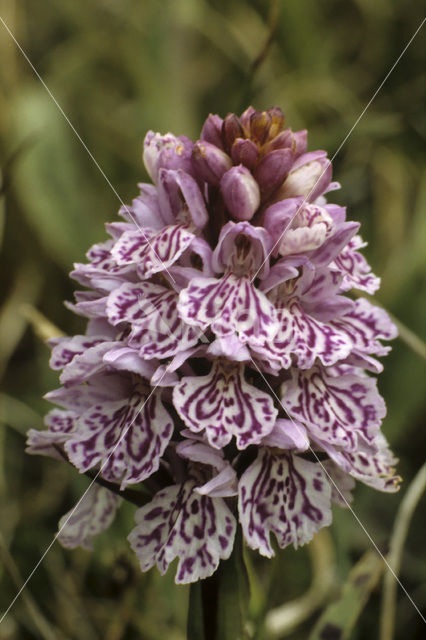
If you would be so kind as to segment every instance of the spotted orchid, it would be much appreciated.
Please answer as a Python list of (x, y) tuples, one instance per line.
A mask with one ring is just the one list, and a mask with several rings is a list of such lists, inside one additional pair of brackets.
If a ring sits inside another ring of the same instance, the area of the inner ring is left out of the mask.
[(144, 489), (129, 540), (144, 572), (156, 565), (162, 574), (177, 557), (176, 583), (189, 583), (211, 576), (232, 551), (237, 528), (241, 527), (246, 544), (268, 558), (274, 555), (273, 533), (279, 547), (303, 545), (332, 520), (331, 503), (348, 507), (355, 479), (382, 491), (397, 491), (399, 479), (394, 470), (395, 460), (380, 429), (386, 410), (374, 377), (383, 367), (377, 359), (390, 350), (379, 342), (395, 338), (397, 331), (386, 312), (365, 298), (346, 295), (353, 289), (372, 295), (380, 284), (360, 251), (364, 246), (357, 222), (347, 221), (345, 208), (328, 202), (326, 196), (340, 186), (332, 180), (332, 166), (324, 151), (307, 151), (307, 133), (286, 128), (280, 108), (257, 111), (250, 106), (240, 117), (209, 115), (195, 144), (182, 135), (147, 133), (142, 157), (153, 184), (141, 184), (139, 195), (119, 212), (124, 221), (107, 224), (108, 240), (89, 249), (87, 264), (76, 264), (72, 275), (84, 288), (69, 307), (88, 320), (86, 334), (51, 340), (51, 368), (60, 371), (61, 387), (46, 396), (56, 407), (47, 415), (45, 431), (29, 430), (27, 452), (65, 460), (103, 484), (93, 483), (85, 500), (61, 519), (59, 540), (67, 547), (91, 547), (92, 539), (110, 525), (128, 489)]

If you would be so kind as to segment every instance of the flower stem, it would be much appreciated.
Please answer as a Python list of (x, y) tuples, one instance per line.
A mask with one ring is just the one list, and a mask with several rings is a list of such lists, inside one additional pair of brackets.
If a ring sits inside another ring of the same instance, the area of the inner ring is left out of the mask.
[(187, 633), (188, 640), (237, 640), (245, 638), (245, 629), (247, 621), (247, 616), (249, 592), (247, 573), (242, 552), (242, 535), (238, 530), (233, 551), (229, 559), (222, 562), (214, 575), (199, 582), (191, 584), (190, 591)]

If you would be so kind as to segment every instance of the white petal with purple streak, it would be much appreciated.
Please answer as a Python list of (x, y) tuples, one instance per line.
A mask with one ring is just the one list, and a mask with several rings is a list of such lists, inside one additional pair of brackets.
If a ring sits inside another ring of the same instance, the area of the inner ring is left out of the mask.
[(74, 411), (69, 411), (57, 409), (52, 409), (45, 417), (44, 422), (48, 428), (44, 430), (29, 429), (27, 436), (27, 445), (26, 452), (30, 454), (43, 455), (62, 461), (63, 457), (56, 447), (62, 448), (64, 444), (68, 439), (78, 417), (78, 414)]
[(329, 323), (340, 332), (345, 333), (352, 342), (353, 349), (360, 350), (361, 353), (370, 354), (385, 355), (389, 349), (388, 347), (383, 347), (378, 340), (382, 339), (389, 340), (396, 338), (398, 332), (396, 327), (390, 319), (385, 310), (373, 305), (367, 300), (363, 298), (359, 298), (355, 303), (354, 309), (344, 316)]
[(255, 461), (243, 474), (239, 484), (239, 514), (245, 539), (250, 547), (258, 550), (263, 556), (270, 557), (275, 555), (270, 542), (270, 532), (274, 533), (281, 549), (292, 543), (295, 548), (309, 542), (319, 529), (330, 524), (332, 517), (330, 505), (331, 493), (330, 485), (320, 465), (289, 454), (278, 454), (264, 447), (259, 453)]
[(121, 483), (121, 488), (144, 480), (158, 469), (160, 458), (168, 444), (173, 431), (173, 423), (161, 401), (159, 392), (155, 392), (146, 398), (142, 395), (136, 394), (124, 401), (106, 402), (92, 407), (82, 414), (71, 437), (66, 443), (65, 448), (72, 463), (82, 472), (101, 464), (101, 474), (105, 479)]
[(93, 538), (107, 529), (111, 524), (114, 519), (116, 511), (121, 502), (121, 498), (104, 487), (97, 485), (93, 485), (81, 499), (77, 505), (63, 516), (59, 522), (59, 529), (58, 540), (65, 548), (75, 548), (80, 546), (88, 550), (92, 550), (93, 546), (92, 542)]
[(326, 371), (318, 366), (308, 371), (291, 371), (292, 378), (282, 384), (282, 404), (291, 417), (303, 423), (311, 434), (331, 444), (340, 446), (351, 452), (357, 450), (359, 436), (370, 442), (374, 440), (386, 411), (384, 402), (377, 390), (376, 380), (367, 376), (343, 375), (336, 377), (329, 376)]
[(111, 293), (108, 299), (107, 312), (110, 322), (116, 324), (127, 321), (131, 326), (131, 330), (128, 340), (131, 347), (138, 348), (141, 356), (148, 359), (155, 358), (167, 358), (193, 346), (197, 343), (201, 333), (200, 330), (186, 324), (178, 315), (177, 308), (178, 294), (174, 291), (150, 282), (142, 282), (137, 284), (126, 283)]
[(256, 353), (262, 354), (266, 357), (272, 357), (280, 363), (281, 367), (287, 368), (293, 364), (292, 355), (300, 369), (308, 369), (313, 366), (317, 357), (324, 365), (329, 366), (348, 356), (352, 347), (352, 343), (349, 337), (335, 327), (316, 319), (308, 314), (297, 300), (293, 299), (287, 305), (277, 308), (277, 315), (280, 327), (275, 337), (264, 346), (256, 348)]
[(186, 225), (170, 225), (158, 232), (146, 229), (143, 233), (137, 230), (124, 233), (115, 245), (111, 253), (119, 265), (137, 264), (138, 275), (142, 278), (148, 278), (155, 273), (164, 271), (176, 261), (190, 245), (195, 236)]
[(251, 444), (258, 444), (273, 428), (277, 415), (271, 396), (247, 383), (244, 378), (244, 365), (218, 360), (213, 365), (209, 374), (205, 376), (184, 377), (178, 386), (174, 386), (173, 397), (174, 406), (189, 429), (194, 432), (204, 431), (211, 446), (218, 448), (225, 447), (235, 435), (237, 447), (242, 450)]
[(363, 255), (356, 250), (367, 245), (362, 240), (357, 234), (348, 244), (334, 260), (334, 265), (343, 275), (342, 290), (345, 291), (355, 288), (365, 291), (370, 294), (374, 294), (380, 286), (380, 279), (371, 272), (371, 268)]
[(178, 306), (178, 311), (182, 319), (190, 325), (198, 326), (204, 331), (210, 327), (216, 335), (222, 337), (235, 334), (241, 341), (251, 344), (262, 344), (268, 339), (272, 339), (278, 329), (278, 325), (275, 309), (271, 302), (252, 283), (250, 277), (237, 277), (230, 273), (218, 280), (211, 278), (195, 278), (187, 288), (181, 291)]
[(217, 568), (221, 559), (226, 559), (230, 556), (233, 546), (236, 528), (235, 519), (223, 499), (199, 495), (195, 490), (195, 482), (190, 480), (181, 485), (173, 485), (157, 493), (151, 502), (137, 511), (136, 516), (137, 525), (127, 538), (138, 557), (142, 571), (146, 571), (156, 564), (161, 574), (165, 573), (169, 565), (175, 558), (179, 558), (175, 580), (178, 585), (193, 582), (211, 576)]

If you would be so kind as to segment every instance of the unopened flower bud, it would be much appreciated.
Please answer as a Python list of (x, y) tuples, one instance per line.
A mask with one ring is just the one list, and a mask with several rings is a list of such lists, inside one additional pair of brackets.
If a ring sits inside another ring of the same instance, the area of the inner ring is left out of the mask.
[(257, 145), (252, 141), (248, 139), (237, 138), (234, 143), (231, 150), (231, 155), (233, 160), (235, 164), (242, 164), (249, 169), (253, 169), (255, 167), (259, 153)]
[(229, 211), (233, 217), (240, 221), (249, 220), (252, 218), (260, 203), (260, 191), (256, 181), (246, 167), (239, 165), (232, 168), (223, 175), (221, 182), (221, 187), (225, 203)]
[(259, 185), (261, 190), (264, 195), (269, 195), (282, 184), (293, 163), (294, 155), (290, 148), (275, 150), (265, 155), (256, 168), (254, 175)]
[(241, 115), (239, 119), (244, 129), (248, 132), (250, 131), (250, 119), (252, 115), (256, 112), (254, 108), (250, 105)]
[(221, 149), (223, 149), (222, 136), (222, 129), (223, 119), (218, 116), (214, 114), (210, 114), (206, 120), (202, 129), (200, 138), (205, 141), (215, 145), (216, 146)]
[(269, 135), (269, 131), (271, 124), (271, 117), (267, 111), (257, 111), (252, 114), (250, 121), (250, 129), (251, 139), (255, 141), (257, 144), (262, 145), (267, 141)]
[(293, 133), (290, 129), (286, 129), (288, 130), (283, 131), (277, 136), (270, 141), (264, 148), (264, 152), (265, 154), (278, 149), (289, 148), (294, 151), (296, 147), (296, 141)]
[(243, 137), (243, 130), (238, 117), (234, 114), (228, 114), (223, 122), (222, 129), (222, 138), (225, 150), (228, 151), (231, 149), (234, 142), (236, 138)]
[(232, 165), (231, 159), (228, 155), (213, 144), (203, 141), (199, 141), (194, 144), (192, 159), (195, 173), (198, 178), (214, 186), (218, 186), (224, 173), (230, 169)]

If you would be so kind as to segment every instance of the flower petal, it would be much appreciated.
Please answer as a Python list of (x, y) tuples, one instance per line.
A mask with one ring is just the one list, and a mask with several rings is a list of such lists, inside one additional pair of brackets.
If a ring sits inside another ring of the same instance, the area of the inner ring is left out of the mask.
[(212, 447), (221, 448), (230, 442), (234, 434), (238, 448), (243, 449), (252, 444), (256, 444), (273, 429), (278, 411), (274, 408), (272, 398), (267, 394), (246, 382), (243, 373), (245, 366), (218, 360), (213, 365), (209, 374), (205, 376), (184, 377), (174, 389), (173, 394), (174, 406), (189, 429), (194, 432), (205, 431), (208, 441)]
[(346, 291), (354, 288), (363, 290), (370, 294), (374, 294), (380, 286), (380, 279), (371, 272), (371, 268), (364, 256), (356, 250), (365, 246), (360, 236), (355, 236), (334, 260), (334, 264), (343, 275), (342, 290)]
[(250, 344), (263, 344), (265, 340), (273, 338), (278, 329), (275, 308), (262, 292), (255, 288), (249, 276), (239, 278), (230, 273), (218, 280), (211, 278), (195, 278), (186, 289), (181, 291), (178, 306), (178, 311), (181, 318), (190, 325), (198, 326), (204, 331), (210, 327), (219, 338), (234, 334), (237, 335), (240, 341)]
[(109, 527), (114, 519), (116, 511), (121, 502), (121, 498), (109, 490), (98, 485), (93, 485), (80, 500), (75, 507), (65, 514), (59, 522), (59, 528), (58, 541), (66, 548), (75, 548), (80, 546), (88, 550), (92, 550), (92, 539), (101, 533)]
[(74, 356), (82, 353), (87, 349), (96, 345), (104, 341), (104, 338), (97, 336), (77, 335), (71, 338), (67, 337), (55, 339), (55, 344), (52, 349), (51, 357), (49, 363), (50, 367), (55, 370), (60, 370), (72, 360)]
[(176, 261), (189, 246), (195, 237), (186, 225), (179, 224), (166, 226), (159, 232), (147, 229), (142, 232), (137, 230), (124, 233), (115, 245), (111, 253), (119, 265), (137, 264), (138, 274), (143, 278), (148, 278), (155, 273), (164, 271)]
[(157, 493), (151, 502), (137, 511), (136, 516), (137, 525), (128, 537), (129, 541), (139, 560), (142, 571), (146, 571), (156, 564), (162, 576), (176, 556), (179, 560), (175, 581), (179, 584), (194, 582), (212, 575), (217, 568), (221, 559), (226, 559), (230, 556), (233, 546), (236, 528), (236, 521), (223, 499), (203, 496), (194, 491), (195, 481), (188, 481), (182, 485), (173, 485)]
[[(287, 305), (277, 309), (277, 315), (280, 327), (273, 340), (267, 343), (269, 355), (273, 354), (273, 359), (278, 360), (283, 368), (288, 368), (292, 363), (293, 355), (300, 369), (310, 369), (318, 358), (324, 365), (329, 366), (348, 356), (352, 347), (352, 341), (347, 335), (329, 324), (322, 322), (307, 314), (297, 300), (292, 299)], [(260, 346), (255, 352), (268, 355)]]
[(381, 339), (390, 340), (395, 338), (398, 332), (396, 327), (390, 319), (385, 310), (373, 305), (367, 300), (363, 298), (359, 298), (355, 303), (354, 309), (344, 316), (333, 321), (330, 324), (341, 332), (345, 333), (351, 340), (353, 344), (353, 349), (358, 349), (363, 353), (370, 354), (385, 355), (388, 351), (389, 347), (383, 347), (378, 340)]
[(329, 376), (327, 372), (318, 366), (308, 371), (291, 371), (292, 378), (282, 384), (282, 405), (293, 418), (303, 423), (311, 434), (330, 444), (342, 447), (352, 452), (357, 449), (359, 435), (367, 441), (373, 441), (380, 427), (380, 423), (386, 412), (384, 401), (378, 392), (376, 380), (367, 376), (343, 375), (336, 377)]
[(106, 402), (92, 407), (82, 414), (71, 437), (65, 445), (70, 461), (82, 472), (101, 464), (102, 475), (105, 479), (116, 482), (121, 482), (121, 488), (144, 480), (158, 469), (160, 458), (168, 444), (173, 431), (172, 420), (162, 404), (159, 393), (153, 393), (145, 400), (139, 393), (124, 401)]
[(385, 492), (395, 492), (399, 490), (400, 477), (395, 475), (395, 466), (398, 461), (390, 450), (387, 441), (380, 432), (370, 447), (359, 448), (359, 450), (352, 452), (341, 450), (319, 441), (318, 442), (330, 456), (336, 465), (345, 472), (357, 480), (377, 490)]
[(289, 454), (277, 454), (264, 447), (259, 453), (255, 461), (243, 474), (239, 484), (239, 513), (244, 535), (249, 546), (268, 558), (275, 555), (270, 542), (270, 532), (274, 533), (281, 549), (292, 543), (295, 548), (309, 542), (319, 529), (330, 524), (332, 517), (330, 505), (331, 487), (320, 465)]
[(64, 458), (56, 448), (55, 445), (61, 448), (68, 439), (78, 417), (77, 412), (57, 409), (52, 409), (45, 417), (44, 422), (48, 428), (44, 430), (29, 429), (27, 436), (27, 444), (26, 453), (38, 455), (44, 455), (62, 461)]
[(128, 340), (131, 347), (139, 348), (139, 354), (146, 359), (157, 358), (168, 358), (195, 345), (200, 337), (200, 330), (185, 324), (178, 314), (177, 310), (178, 294), (174, 291), (150, 282), (143, 282), (136, 284), (126, 283), (111, 293), (108, 299), (107, 312), (110, 322), (116, 324), (128, 321), (131, 325), (131, 332)]

